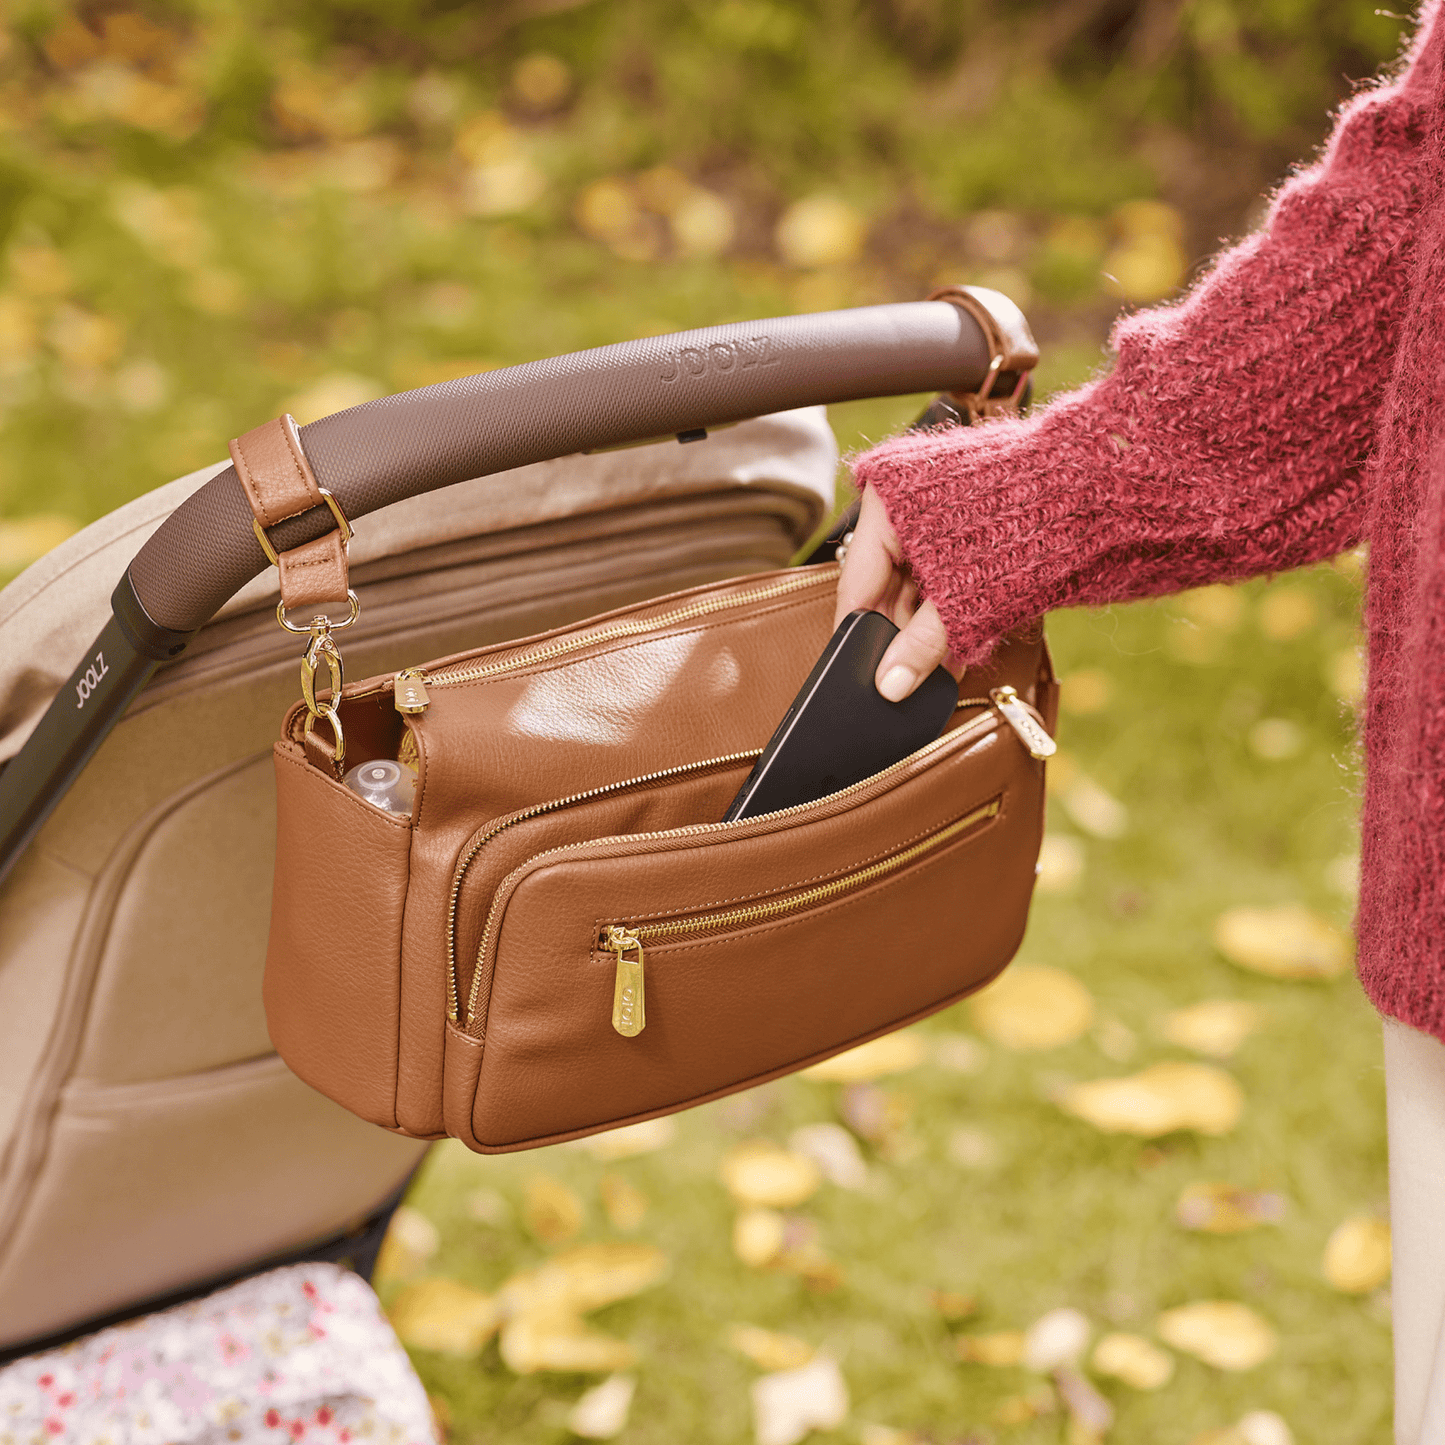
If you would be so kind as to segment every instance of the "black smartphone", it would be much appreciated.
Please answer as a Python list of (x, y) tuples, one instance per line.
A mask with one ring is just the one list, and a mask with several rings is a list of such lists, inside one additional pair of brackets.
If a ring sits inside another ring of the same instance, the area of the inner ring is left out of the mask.
[(883, 698), (873, 680), (880, 660), (899, 630), (881, 613), (862, 610), (851, 613), (839, 626), (726, 813), (723, 822), (752, 817), (821, 798), (875, 774), (940, 736), (958, 702), (957, 683), (941, 666), (898, 704)]

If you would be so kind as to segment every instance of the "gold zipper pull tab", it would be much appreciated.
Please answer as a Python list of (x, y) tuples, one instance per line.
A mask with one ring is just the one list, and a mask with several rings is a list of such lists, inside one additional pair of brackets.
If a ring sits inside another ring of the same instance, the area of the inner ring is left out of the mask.
[[(610, 924), (607, 929), (605, 946), (615, 953), (617, 959), (612, 1017), (612, 1025), (619, 1034), (627, 1038), (635, 1037), (643, 1031), (646, 1022), (643, 972), (644, 962), (643, 950), (637, 934), (633, 931)], [(628, 958), (628, 954), (635, 954), (635, 961)]]
[(1042, 760), (1057, 753), (1057, 745), (1013, 687), (1005, 685), (991, 690), (990, 696), (995, 705), (1033, 757)]
[(413, 715), (425, 712), (429, 706), (430, 700), (425, 684), (425, 675), (420, 668), (408, 668), (398, 673), (394, 682), (394, 696), (396, 709), (402, 714)]

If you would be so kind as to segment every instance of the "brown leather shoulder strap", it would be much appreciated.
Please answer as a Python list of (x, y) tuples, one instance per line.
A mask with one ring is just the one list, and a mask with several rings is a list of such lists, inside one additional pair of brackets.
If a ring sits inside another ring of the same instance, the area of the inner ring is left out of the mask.
[[(327, 504), (302, 447), (294, 417), (286, 414), (246, 433), (228, 444), (233, 464), (258, 525), (262, 531), (291, 516)], [(282, 600), (287, 610), (314, 608), (325, 602), (345, 601), (349, 587), (346, 539), (339, 529), (277, 556)]]

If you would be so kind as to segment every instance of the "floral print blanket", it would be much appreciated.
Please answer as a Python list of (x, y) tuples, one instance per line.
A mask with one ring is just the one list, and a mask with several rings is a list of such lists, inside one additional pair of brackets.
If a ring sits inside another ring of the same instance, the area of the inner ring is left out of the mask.
[(62, 1347), (0, 1368), (0, 1445), (348, 1445), (435, 1445), (437, 1435), (427, 1396), (367, 1283), (336, 1265), (312, 1263), (280, 1268), (221, 1290), (209, 1297), (107, 1329)]

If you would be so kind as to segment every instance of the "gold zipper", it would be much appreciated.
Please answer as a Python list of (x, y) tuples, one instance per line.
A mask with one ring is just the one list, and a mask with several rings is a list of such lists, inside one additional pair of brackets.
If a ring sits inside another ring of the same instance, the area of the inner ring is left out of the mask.
[(740, 926), (748, 926), (807, 908), (866, 884), (909, 863), (999, 812), (1002, 800), (995, 798), (916, 844), (874, 864), (787, 897), (716, 912), (650, 924), (608, 925), (603, 934), (603, 947), (617, 956), (612, 1023), (615, 1030), (625, 1037), (636, 1037), (645, 1027), (644, 940), (675, 938)]
[[(679, 765), (595, 788), (533, 806), (499, 819), (476, 835), (455, 867), (449, 902), (447, 939), (448, 959), (448, 1018), (454, 1023), (459, 1021), (455, 936), (460, 890), (467, 871), (483, 846), (512, 826), (552, 811), (634, 787), (642, 786), (687, 774), (757, 759), (759, 751), (755, 749), (693, 763)], [(469, 1017), (476, 1000), (478, 979), (474, 976), (469, 1003)], [(484, 953), (479, 950), (478, 967)]]
[[(629, 843), (663, 841), (712, 833), (724, 829), (742, 829), (758, 823), (775, 824), (777, 820), (789, 817), (804, 811), (829, 808), (863, 790), (881, 786), (895, 772), (964, 737), (971, 736), (986, 724), (997, 725), (999, 713), (990, 711), (944, 734), (907, 757), (868, 778), (821, 799), (788, 807), (756, 818), (695, 824), (679, 828), (629, 836)], [(498, 915), (498, 904), (512, 878), (539, 861), (553, 854), (589, 846), (584, 843), (560, 845), (535, 855), (504, 879), (492, 901), (477, 954), (463, 1030), (470, 1033), (475, 1022), (480, 986)], [(459, 880), (454, 883), (449, 930), (449, 957), (453, 945), (457, 895), (460, 885)], [(449, 970), (449, 983), (453, 991), (449, 1000), (453, 1010), (452, 1017), (456, 1023), (455, 967)], [(520, 821), (534, 812), (547, 811), (558, 802), (515, 816), (505, 822)], [(459, 867), (459, 872), (470, 859), (470, 854)], [(733, 755), (739, 759), (757, 754)], [(486, 841), (485, 836), (476, 846)]]
[[(751, 591), (706, 599), (650, 618), (619, 623), (596, 631), (562, 639), (511, 659), (450, 670), (428, 676), (422, 669), (410, 668), (396, 677), (397, 708), (408, 713), (424, 712), (429, 704), (428, 689), (475, 681), (567, 655), (601, 643), (642, 634), (753, 603), (765, 601), (836, 579), (837, 569), (833, 565), (799, 569), (801, 574)], [(407, 679), (408, 706), (403, 706), (403, 679)]]

